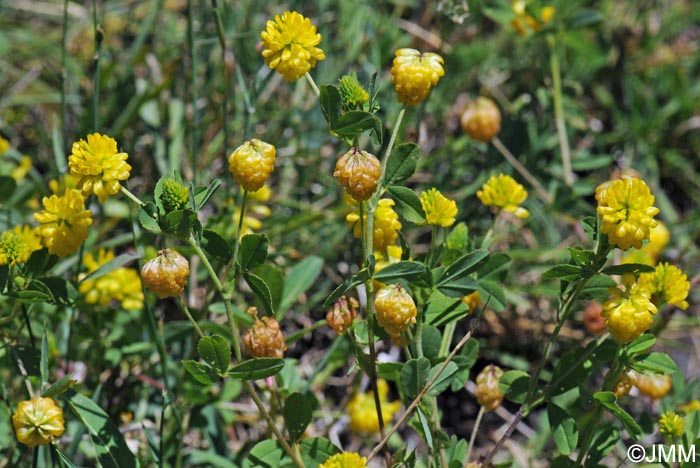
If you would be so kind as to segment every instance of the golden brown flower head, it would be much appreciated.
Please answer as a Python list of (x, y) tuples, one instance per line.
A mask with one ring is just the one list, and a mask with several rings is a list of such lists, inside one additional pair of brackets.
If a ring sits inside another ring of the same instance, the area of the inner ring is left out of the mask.
[(262, 54), (267, 65), (281, 74), (287, 82), (294, 82), (316, 66), (317, 61), (325, 60), (325, 55), (322, 49), (315, 47), (320, 44), (322, 37), (309, 19), (297, 12), (286, 11), (281, 15), (276, 15), (274, 20), (268, 20), (265, 30), (261, 34), (264, 49)]
[(247, 191), (256, 191), (262, 188), (272, 172), (274, 171), (274, 165), (276, 154), (276, 150), (274, 146), (258, 139), (251, 139), (234, 150), (228, 158), (229, 165), (229, 169), (238, 183)]
[(38, 229), (42, 237), (42, 244), (49, 249), (49, 253), (64, 257), (77, 251), (79, 247), (85, 240), (88, 234), (88, 228), (92, 223), (91, 211), (85, 209), (85, 201), (80, 191), (73, 189), (67, 189), (63, 196), (52, 195), (43, 199), (44, 210), (34, 214), (34, 219), (41, 224)]
[(426, 98), (432, 86), (436, 86), (439, 80), (444, 74), (443, 59), (440, 55), (433, 53), (422, 53), (417, 50), (409, 48), (403, 48), (396, 51), (391, 70), (391, 79), (399, 102), (414, 106)]
[(283, 334), (277, 321), (271, 317), (263, 317), (260, 321), (256, 314), (254, 324), (245, 334), (243, 339), (247, 351), (253, 358), (270, 357), (282, 358), (287, 348)]
[(375, 300), (376, 316), (378, 324), (392, 337), (398, 339), (401, 333), (407, 330), (410, 325), (416, 323), (417, 308), (412, 298), (401, 285), (393, 284), (380, 289), (376, 294)]
[(381, 174), (381, 165), (378, 159), (373, 155), (355, 147), (339, 157), (333, 174), (338, 180), (342, 187), (357, 201), (364, 201), (368, 199), (375, 193)]
[(501, 114), (499, 109), (493, 100), (485, 97), (478, 97), (477, 99), (468, 103), (461, 115), (460, 121), (463, 131), (476, 141), (484, 142), (488, 142), (496, 136), (500, 130), (501, 124)]
[(79, 178), (76, 188), (81, 189), (84, 196), (94, 193), (98, 198), (103, 203), (108, 196), (116, 194), (121, 189), (121, 182), (129, 178), (131, 167), (126, 161), (129, 155), (118, 152), (116, 140), (108, 136), (95, 133), (87, 136), (87, 139), (73, 143), (72, 153), (67, 160), (71, 175)]
[(358, 314), (359, 302), (355, 299), (351, 297), (347, 299), (342, 295), (335, 303), (328, 312), (325, 319), (337, 335), (342, 335), (345, 331), (349, 329)]
[(64, 433), (64, 426), (63, 411), (56, 401), (50, 398), (36, 397), (29, 400), (20, 402), (12, 420), (16, 435), (19, 442), (26, 445), (31, 448), (41, 445), (47, 445)]
[(499, 389), (499, 380), (503, 374), (503, 370), (497, 366), (493, 365), (489, 365), (482, 370), (476, 377), (476, 388), (475, 392), (478, 403), (488, 411), (492, 411), (500, 406), (504, 398)]
[(635, 386), (637, 387), (642, 394), (656, 400), (663, 398), (669, 393), (672, 387), (672, 379), (670, 375), (652, 374), (637, 374)]
[(190, 272), (188, 260), (174, 249), (169, 248), (159, 251), (157, 256), (144, 264), (141, 270), (141, 276), (144, 286), (157, 294), (159, 298), (174, 297), (179, 295), (184, 289)]

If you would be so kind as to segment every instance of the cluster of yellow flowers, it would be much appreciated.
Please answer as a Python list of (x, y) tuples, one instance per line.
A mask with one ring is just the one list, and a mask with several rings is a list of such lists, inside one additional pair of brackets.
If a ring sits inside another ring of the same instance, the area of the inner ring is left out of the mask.
[(23, 401), (19, 403), (17, 410), (12, 416), (12, 420), (16, 435), (19, 442), (26, 445), (31, 448), (41, 445), (47, 445), (64, 433), (64, 426), (63, 411), (56, 401), (50, 398), (36, 397), (29, 400)]
[[(399, 220), (399, 216), (392, 208), (396, 203), (390, 199), (381, 199), (378, 203), (374, 214), (373, 233), (373, 248), (376, 252), (383, 253), (391, 246), (393, 246), (398, 237), (398, 233), (402, 226)], [(346, 216), (346, 221), (353, 231), (354, 236), (359, 239), (362, 235), (359, 212), (354, 211)], [(350, 197), (346, 197), (346, 200), (349, 204), (357, 206), (357, 203)], [(367, 219), (367, 214), (363, 212), (363, 222), (366, 223)]]
[(683, 418), (672, 410), (668, 410), (659, 418), (659, 432), (663, 435), (669, 438), (674, 438), (679, 437), (683, 434), (684, 426), (684, 422)]
[(550, 23), (554, 17), (555, 9), (553, 6), (546, 6), (541, 9), (539, 13), (539, 20), (532, 14), (528, 12), (528, 2), (525, 0), (511, 0), (511, 11), (515, 14), (515, 18), (511, 20), (511, 26), (522, 36), (526, 36), (530, 31), (538, 32), (546, 25)]
[[(141, 279), (137, 271), (130, 268), (120, 267), (94, 279), (87, 279), (80, 282), (78, 290), (84, 295), (86, 303), (98, 305), (102, 307), (108, 306), (113, 300), (119, 302), (123, 310), (137, 310), (143, 307), (143, 295)], [(80, 276), (82, 280), (88, 275), (115, 258), (114, 252), (99, 249), (96, 259), (92, 253), (86, 253), (83, 258), (83, 263), (87, 269), (87, 273)]]
[(529, 211), (520, 206), (526, 199), (528, 194), (524, 187), (513, 179), (511, 176), (504, 174), (498, 174), (490, 177), (487, 181), (477, 193), (477, 196), (484, 205), (496, 207), (508, 212), (512, 213), (519, 218), (525, 218), (529, 216)]
[(26, 225), (17, 225), (13, 229), (3, 232), (0, 236), (0, 265), (26, 263), (29, 259), (31, 253), (41, 248), (41, 243), (39, 235), (36, 229)]
[[(359, 393), (355, 394), (348, 404), (347, 409), (350, 420), (350, 429), (354, 432), (360, 434), (376, 434), (380, 432), (379, 422), (372, 391), (365, 393)], [(383, 379), (378, 379), (377, 383), (379, 398), (381, 403), (383, 423), (387, 424), (392, 420), (394, 416), (398, 411), (401, 405), (400, 401), (389, 402), (387, 399), (388, 393), (388, 384)]]
[(366, 458), (362, 457), (358, 454), (353, 452), (345, 452), (343, 453), (334, 455), (328, 458), (324, 463), (320, 464), (318, 468), (366, 468)]

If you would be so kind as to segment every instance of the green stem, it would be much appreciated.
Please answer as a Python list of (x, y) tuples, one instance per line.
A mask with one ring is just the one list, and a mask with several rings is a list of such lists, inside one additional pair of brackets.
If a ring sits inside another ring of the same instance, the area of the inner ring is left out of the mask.
[(145, 203), (139, 199), (139, 197), (134, 194), (130, 191), (123, 185), (122, 185), (120, 189), (123, 194), (127, 196), (130, 200), (137, 204), (140, 207), (145, 205)]
[(188, 46), (190, 54), (190, 77), (192, 93), (193, 130), (192, 135), (191, 149), (192, 163), (194, 174), (194, 180), (195, 186), (198, 182), (198, 160), (197, 156), (201, 145), (200, 138), (200, 132), (201, 120), (198, 107), (199, 95), (199, 90), (197, 80), (197, 58), (195, 46), (194, 18), (193, 0), (188, 0), (187, 5), (187, 32)]
[(200, 338), (202, 338), (205, 336), (203, 332), (190, 312), (187, 306), (184, 301), (179, 294), (177, 297), (177, 302), (183, 312), (191, 323), (195, 329)]
[(317, 97), (320, 97), (320, 91), (314, 80), (308, 72), (304, 75), (309, 84), (312, 88)]
[(94, 35), (95, 53), (93, 59), (93, 68), (94, 66), (92, 82), (93, 80), (93, 131), (98, 132), (99, 122), (98, 114), (99, 108), (99, 88), (100, 72), (99, 67), (100, 51), (103, 38), (102, 33), (99, 28), (97, 9), (97, 0), (92, 0), (93, 12), (93, 27)]
[(551, 49), (550, 58), (550, 68), (552, 76), (553, 92), (553, 100), (555, 116), (555, 122), (559, 140), (565, 181), (568, 186), (574, 185), (574, 175), (571, 163), (570, 147), (567, 132), (563, 107), (561, 77), (560, 65), (556, 37), (550, 34), (547, 39)]
[(235, 238), (232, 258), (231, 261), (234, 266), (236, 262), (242, 236), (244, 222), (247, 206), (248, 194), (247, 190), (243, 189), (241, 199), (239, 204), (240, 208), (240, 212), (239, 217)]
[[(407, 107), (403, 106), (400, 111), (398, 115), (390, 138), (389, 143), (382, 159), (381, 167), (382, 177), (385, 173), (385, 170), (389, 155), (390, 155), (396, 140), (403, 119), (405, 114), (406, 108)], [(379, 193), (379, 190), (376, 192)]]
[(66, 64), (67, 54), (67, 41), (68, 19), (68, 0), (64, 0), (63, 16), (62, 35), (61, 69), (61, 131), (63, 150), (65, 146), (67, 138), (67, 112), (66, 95), (67, 91), (66, 87), (67, 79), (67, 68)]
[(486, 411), (484, 406), (481, 406), (474, 424), (470, 438), (466, 456), (465, 461), (465, 468), (468, 466), (475, 440), (482, 418)]

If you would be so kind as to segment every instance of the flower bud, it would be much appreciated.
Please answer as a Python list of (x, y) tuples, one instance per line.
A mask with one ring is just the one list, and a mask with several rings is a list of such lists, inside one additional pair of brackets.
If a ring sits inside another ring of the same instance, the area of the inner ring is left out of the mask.
[(163, 181), (162, 187), (162, 191), (159, 197), (164, 209), (168, 213), (178, 210), (182, 210), (186, 207), (189, 200), (189, 192), (188, 188), (175, 180), (170, 178), (168, 178)]

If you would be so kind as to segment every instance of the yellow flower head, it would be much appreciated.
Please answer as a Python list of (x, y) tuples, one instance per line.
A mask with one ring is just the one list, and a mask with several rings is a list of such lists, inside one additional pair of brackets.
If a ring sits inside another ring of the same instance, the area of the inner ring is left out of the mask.
[(672, 410), (668, 410), (659, 418), (659, 432), (664, 435), (670, 438), (679, 437), (683, 434), (684, 426), (683, 418)]
[(315, 67), (317, 62), (326, 59), (323, 50), (315, 46), (320, 44), (322, 37), (309, 19), (297, 12), (286, 11), (281, 15), (276, 15), (274, 21), (269, 20), (266, 25), (266, 29), (261, 34), (264, 49), (262, 53), (265, 62), (270, 68), (278, 71), (287, 82), (294, 82)]
[(366, 468), (366, 458), (362, 457), (358, 454), (353, 452), (346, 452), (334, 455), (330, 457), (317, 468)]
[(31, 253), (41, 248), (40, 238), (35, 229), (28, 226), (23, 226), (17, 225), (12, 230), (4, 231), (0, 237), (0, 265), (11, 264), (26, 263), (30, 257)]
[(13, 169), (11, 173), (11, 177), (18, 182), (25, 178), (27, 174), (32, 168), (32, 162), (30, 156), (23, 156), (21, 159), (20, 164)]
[(6, 152), (10, 149), (10, 144), (8, 140), (3, 137), (0, 136), (0, 155), (4, 154)]
[(635, 385), (643, 395), (645, 395), (655, 400), (661, 399), (669, 393), (672, 387), (672, 379), (670, 375), (650, 374), (651, 375), (641, 374), (637, 374)]
[(64, 425), (63, 412), (54, 399), (40, 397), (36, 397), (29, 400), (23, 401), (19, 403), (17, 410), (12, 417), (13, 424), (18, 441), (32, 448), (41, 445), (47, 445), (52, 442), (55, 438), (60, 437), (64, 431)]
[(529, 215), (529, 211), (519, 206), (526, 200), (528, 194), (524, 187), (516, 181), (510, 176), (502, 173), (496, 176), (491, 176), (488, 180), (477, 193), (477, 196), (484, 205), (497, 207), (514, 214), (519, 218), (527, 218)]
[(443, 65), (444, 61), (440, 55), (433, 53), (422, 53), (417, 50), (409, 48), (403, 48), (396, 51), (391, 70), (391, 79), (399, 102), (414, 106), (426, 98), (432, 86), (436, 86), (444, 73)]
[[(392, 208), (396, 203), (390, 199), (380, 199), (375, 211), (373, 230), (373, 248), (375, 251), (384, 252), (389, 246), (393, 245), (398, 236), (398, 232), (402, 227), (398, 215)], [(360, 215), (356, 212), (346, 215), (346, 220), (349, 226), (353, 229), (353, 233), (356, 238), (361, 238)], [(364, 214), (364, 220), (366, 223), (366, 214)]]
[[(360, 434), (374, 434), (379, 433), (379, 423), (375, 406), (373, 393), (371, 390), (366, 393), (359, 393), (355, 394), (348, 404), (347, 408), (350, 421), (350, 429), (354, 432)], [(401, 405), (400, 401), (391, 402), (387, 401), (388, 389), (388, 384), (382, 379), (377, 380), (379, 398), (381, 402), (382, 414), (382, 418), (385, 424), (392, 420)]]
[(657, 221), (652, 218), (659, 213), (659, 209), (653, 205), (655, 199), (646, 183), (642, 179), (626, 177), (610, 182), (604, 183), (596, 189), (597, 209), (598, 217), (603, 221), (600, 231), (608, 235), (610, 243), (615, 245), (624, 250), (633, 247), (637, 249), (642, 248), (642, 242), (649, 239), (651, 230), (657, 225)]
[[(85, 302), (89, 304), (96, 304), (103, 307), (108, 306), (113, 300), (121, 303), (122, 308), (126, 310), (137, 310), (143, 306), (143, 294), (140, 277), (134, 269), (120, 267), (99, 277), (82, 281), (79, 286), (79, 290), (85, 297)], [(100, 248), (96, 259), (91, 253), (86, 253), (83, 258), (83, 264), (88, 268), (88, 275), (115, 258), (114, 253)]]
[(426, 216), (427, 224), (445, 227), (451, 226), (455, 221), (455, 217), (458, 212), (457, 206), (455, 201), (447, 198), (440, 193), (436, 188), (431, 188), (430, 190), (422, 192), (420, 196), (420, 201)]
[(636, 374), (630, 372), (626, 372), (619, 376), (616, 382), (613, 390), (615, 394), (618, 399), (628, 394), (634, 386), (636, 382)]
[(683, 310), (687, 309), (689, 305), (686, 299), (688, 295), (690, 284), (685, 273), (675, 266), (667, 263), (662, 263), (657, 265), (654, 273), (645, 273), (641, 275), (638, 282), (639, 288), (646, 290), (651, 297), (652, 301), (657, 305), (661, 303), (672, 304)]
[(131, 167), (126, 161), (129, 155), (118, 152), (116, 140), (108, 136), (95, 133), (87, 136), (87, 139), (73, 143), (72, 152), (68, 159), (68, 163), (71, 175), (79, 178), (76, 188), (81, 189), (84, 196), (93, 193), (97, 196), (100, 202), (104, 202), (108, 196), (116, 194), (120, 189), (122, 181), (129, 178)]
[(469, 309), (469, 313), (473, 313), (476, 309), (482, 303), (481, 298), (478, 291), (475, 291), (470, 294), (462, 297), (461, 300), (464, 304), (468, 306)]
[(258, 139), (253, 138), (245, 142), (233, 151), (228, 158), (229, 166), (229, 170), (234, 176), (238, 184), (242, 186), (246, 191), (256, 191), (261, 189), (271, 174), (274, 170), (274, 164), (276, 157), (276, 149), (273, 145)]
[(625, 344), (634, 340), (650, 328), (657, 310), (656, 306), (651, 302), (649, 291), (635, 284), (633, 275), (627, 274), (622, 277), (623, 288), (614, 289), (615, 295), (604, 303), (601, 315), (606, 318), (606, 324), (611, 334), (618, 342)]
[(515, 14), (515, 18), (511, 21), (511, 25), (521, 36), (525, 36), (530, 32), (528, 28), (533, 31), (536, 32), (541, 30), (543, 26), (551, 22), (555, 13), (555, 8), (552, 6), (545, 6), (540, 11), (540, 18), (539, 20), (527, 11), (527, 1), (523, 0), (511, 0), (511, 11)]
[(75, 252), (88, 236), (88, 229), (92, 222), (91, 212), (85, 209), (85, 201), (80, 191), (73, 189), (65, 190), (64, 196), (51, 195), (42, 199), (45, 210), (34, 214), (34, 219), (42, 225), (38, 228), (42, 237), (42, 244), (49, 249), (49, 253), (64, 257)]

